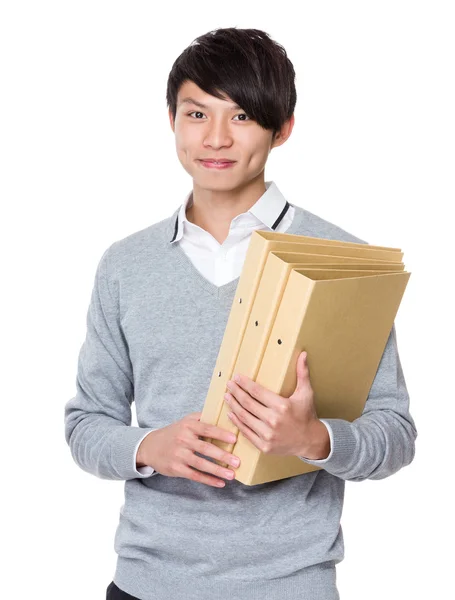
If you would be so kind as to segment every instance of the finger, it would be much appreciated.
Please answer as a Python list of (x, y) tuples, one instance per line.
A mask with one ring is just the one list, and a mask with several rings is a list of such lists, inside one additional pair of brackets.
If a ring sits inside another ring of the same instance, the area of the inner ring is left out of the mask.
[(218, 446), (212, 443), (201, 440), (197, 440), (199, 441), (195, 445), (195, 451), (199, 453), (219, 461), (228, 467), (233, 468), (238, 468), (240, 463), (240, 459), (231, 453), (224, 450)]
[(221, 428), (216, 425), (202, 423), (200, 427), (199, 424), (196, 429), (196, 434), (201, 437), (208, 439), (214, 439), (228, 443), (232, 444), (237, 441), (237, 437), (236, 433), (231, 432), (226, 429)]
[(200, 471), (209, 473), (217, 476), (210, 479), (223, 478), (229, 480), (234, 479), (235, 473), (233, 469), (223, 466), (208, 460), (205, 458), (198, 455), (193, 452), (191, 452), (187, 460), (187, 465), (196, 469)]
[[(237, 418), (254, 432), (258, 436), (262, 437), (268, 433), (269, 429), (267, 424), (259, 418), (258, 418), (248, 410), (244, 409), (244, 405), (249, 406), (254, 410), (254, 405), (260, 404), (255, 400), (251, 399), (246, 392), (240, 393), (241, 399), (240, 403), (235, 397), (229, 394), (230, 398), (226, 402)], [(248, 398), (244, 397), (248, 395)]]
[(234, 413), (230, 413), (229, 417), (243, 435), (257, 448), (262, 452), (265, 452), (264, 440), (260, 437), (252, 430), (239, 419)]
[(239, 381), (230, 380), (229, 382), (247, 392), (250, 396), (258, 401), (266, 407), (275, 407), (281, 397), (249, 378), (239, 373)]
[(262, 421), (267, 422), (271, 411), (269, 407), (264, 406), (261, 402), (256, 399), (238, 385), (234, 383), (231, 385), (230, 390), (225, 396), (225, 400), (229, 400), (231, 399), (235, 402), (231, 405), (236, 406), (238, 402), (247, 411)]
[(187, 467), (183, 467), (182, 473), (182, 477), (217, 488), (225, 486), (225, 481), (221, 479), (204, 474), (193, 468), (189, 466), (185, 466)]
[(310, 381), (310, 377), (307, 358), (307, 352), (302, 352), (298, 358), (297, 368), (298, 380), (296, 389), (299, 390), (303, 387), (303, 388), (307, 388), (311, 385)]

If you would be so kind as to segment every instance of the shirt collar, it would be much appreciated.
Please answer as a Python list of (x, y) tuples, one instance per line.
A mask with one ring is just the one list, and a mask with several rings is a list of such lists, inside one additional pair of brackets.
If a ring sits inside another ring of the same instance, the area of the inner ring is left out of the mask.
[[(250, 224), (257, 225), (258, 223), (264, 226), (270, 230), (275, 230), (278, 225), (281, 221), (291, 205), (284, 197), (277, 186), (273, 181), (265, 182), (266, 191), (247, 212), (236, 216), (234, 220), (245, 225)], [(183, 237), (184, 229), (184, 223), (192, 225), (188, 220), (186, 216), (186, 210), (192, 203), (192, 190), (186, 196), (184, 201), (177, 213), (175, 217), (173, 234), (170, 243), (177, 242)]]

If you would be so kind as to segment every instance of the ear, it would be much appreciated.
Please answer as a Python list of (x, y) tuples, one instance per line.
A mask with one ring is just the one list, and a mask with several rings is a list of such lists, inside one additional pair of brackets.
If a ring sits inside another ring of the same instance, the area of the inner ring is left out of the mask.
[(171, 128), (174, 133), (175, 131), (175, 123), (172, 114), (171, 108), (169, 106), (168, 112)]
[(295, 119), (295, 115), (293, 114), (282, 126), (280, 131), (276, 133), (275, 137), (272, 141), (271, 149), (277, 147), (281, 145), (290, 137), (292, 130), (294, 126)]

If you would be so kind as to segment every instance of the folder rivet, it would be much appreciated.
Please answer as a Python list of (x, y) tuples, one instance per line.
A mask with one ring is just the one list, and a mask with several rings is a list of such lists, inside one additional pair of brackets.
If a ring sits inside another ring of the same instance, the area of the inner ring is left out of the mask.
[(255, 326), (258, 326), (258, 322), (257, 319), (255, 322)]
[(219, 371), (218, 376), (219, 377), (221, 377), (221, 371)]
[(278, 339), (278, 344), (282, 344), (282, 340), (280, 339)]
[(242, 298), (239, 298), (239, 303), (242, 303)]

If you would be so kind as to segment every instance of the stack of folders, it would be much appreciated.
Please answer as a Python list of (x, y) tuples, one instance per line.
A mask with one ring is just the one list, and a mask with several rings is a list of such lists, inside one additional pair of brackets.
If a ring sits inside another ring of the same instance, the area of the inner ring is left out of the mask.
[[(306, 463), (295, 456), (282, 456), (262, 452), (244, 436), (226, 415), (230, 410), (224, 399), (227, 381), (236, 373), (242, 374), (287, 399), (293, 394), (297, 383), (296, 367), (299, 354), (305, 350), (318, 418), (340, 418), (352, 422), (362, 414), (410, 275), (404, 268), (401, 249), (257, 230), (253, 232), (232, 305), (200, 420), (237, 434), (237, 441), (232, 444), (209, 438), (202, 438), (239, 457), (241, 462), (234, 478), (246, 485), (254, 485), (307, 473), (321, 468)], [(213, 459), (218, 464), (229, 467), (226, 463)]]

